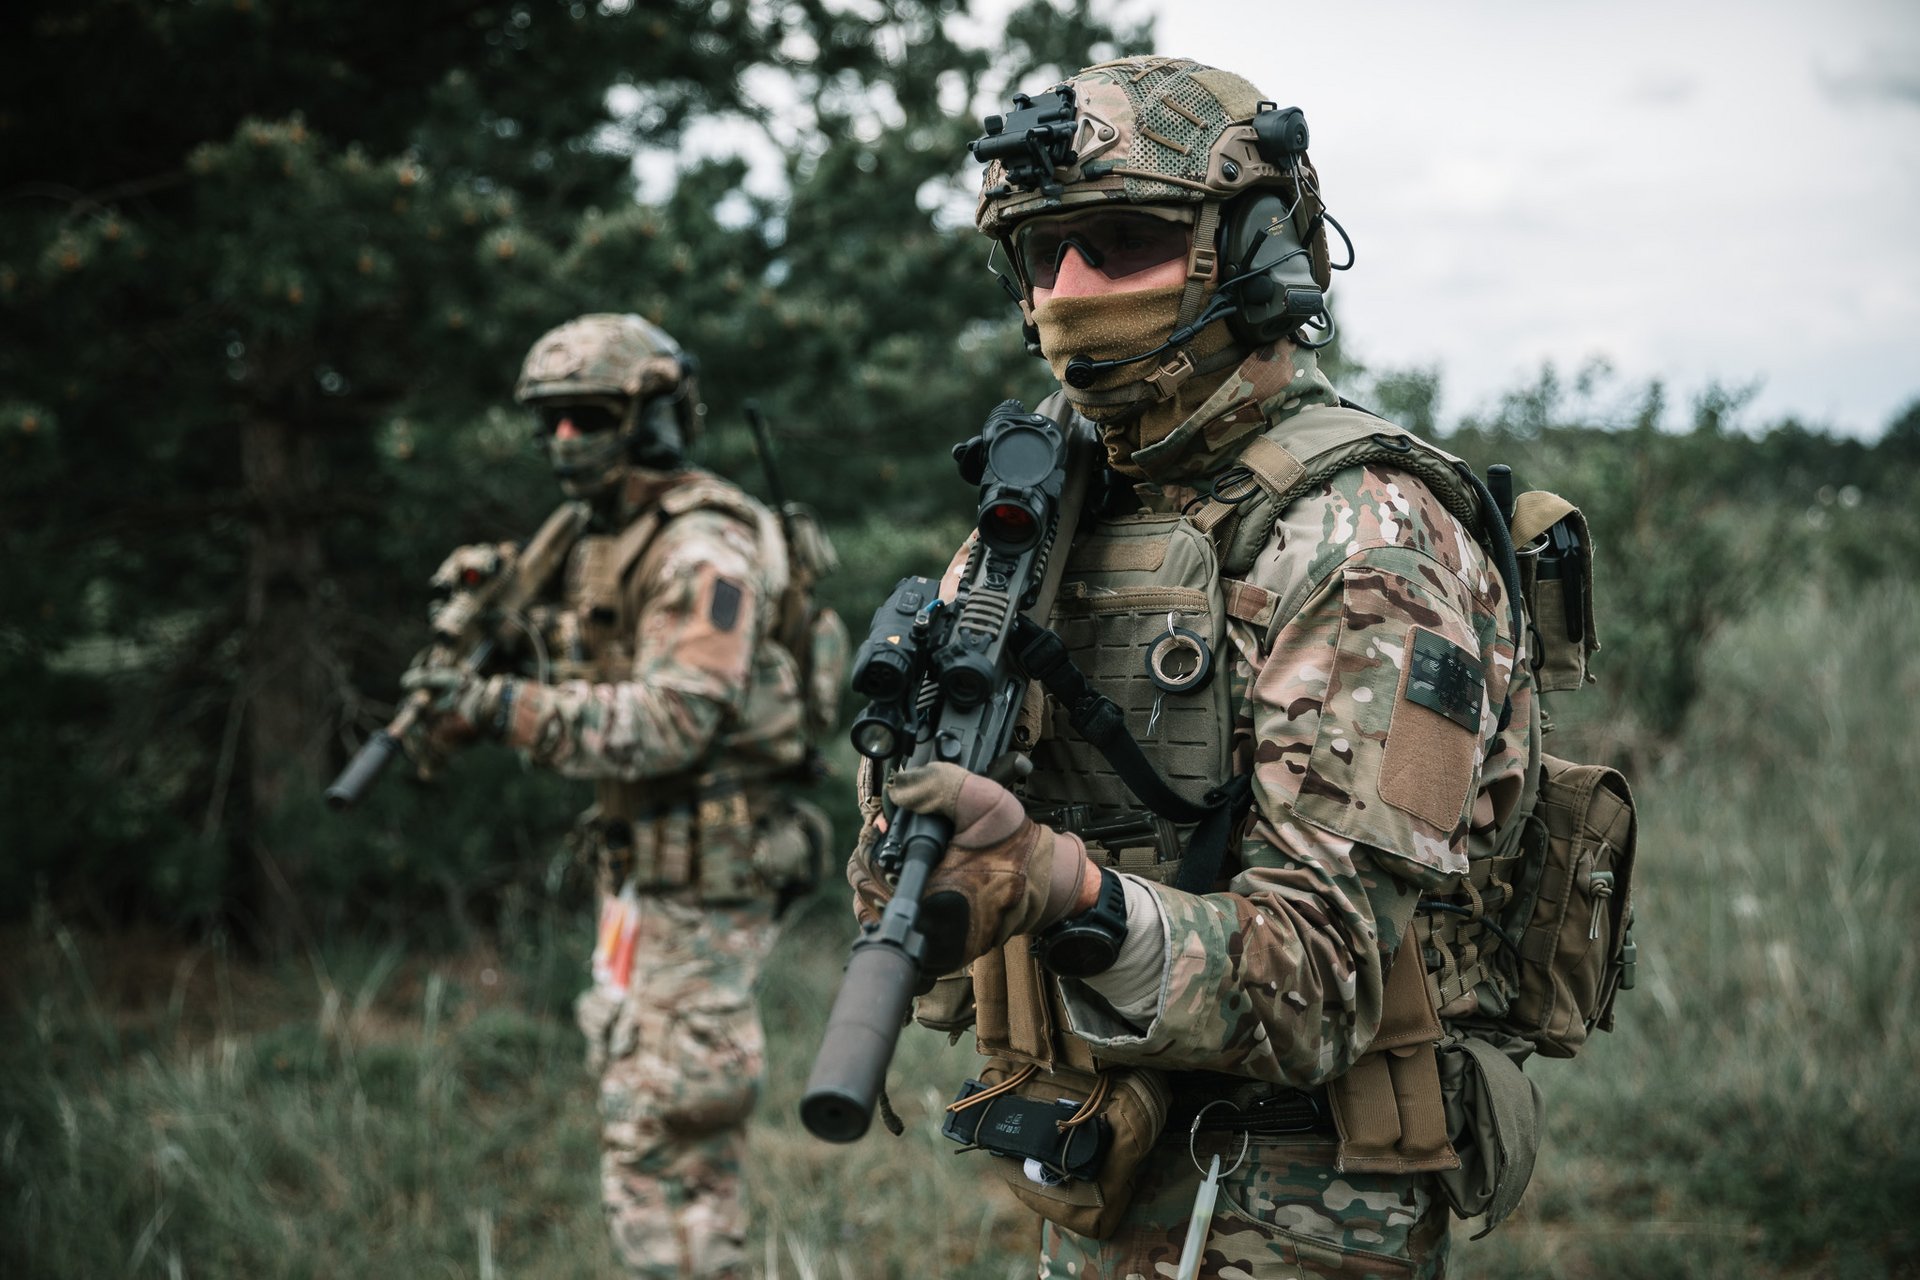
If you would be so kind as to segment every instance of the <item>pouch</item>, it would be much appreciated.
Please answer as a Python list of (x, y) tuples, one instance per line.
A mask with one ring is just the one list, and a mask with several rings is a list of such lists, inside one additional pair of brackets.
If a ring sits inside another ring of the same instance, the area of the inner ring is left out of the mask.
[[(1024, 1205), (1064, 1229), (1091, 1239), (1106, 1239), (1116, 1231), (1129, 1206), (1141, 1166), (1165, 1127), (1170, 1093), (1163, 1072), (1145, 1068), (1113, 1068), (1102, 1071), (1047, 1070), (992, 1058), (979, 1080), (966, 1082), (944, 1130), (950, 1138), (994, 1150), (989, 1119), (1011, 1123), (1023, 1132), (1015, 1154), (992, 1155), (993, 1168)], [(1026, 1146), (1053, 1150), (1056, 1158), (1046, 1176), (1070, 1175), (1047, 1184), (1028, 1177)], [(974, 1105), (989, 1109), (978, 1122), (965, 1118), (964, 1104), (986, 1091), (997, 1095)], [(1044, 1126), (1055, 1125), (1060, 1142), (1051, 1148)], [(1082, 1137), (1062, 1126), (1078, 1117), (1071, 1130), (1088, 1130)]]
[(1366, 1053), (1346, 1072), (1328, 1083), (1327, 1094), (1340, 1140), (1336, 1163), (1338, 1170), (1405, 1174), (1458, 1168), (1458, 1157), (1449, 1142), (1435, 1049), (1443, 1034), (1424, 974), (1420, 945), (1411, 925), (1386, 973), (1381, 1023)]
[(1533, 660), (1537, 686), (1542, 693), (1579, 689), (1591, 678), (1588, 668), (1591, 654), (1599, 648), (1593, 615), (1592, 542), (1584, 515), (1562, 497), (1545, 491), (1528, 491), (1517, 498), (1510, 530), (1522, 573), (1522, 586), (1538, 652)]
[(975, 1006), (973, 978), (970, 969), (963, 969), (942, 976), (935, 980), (931, 990), (916, 1000), (913, 1014), (915, 1021), (930, 1029), (947, 1033), (955, 1037), (975, 1023)]
[(1435, 1176), (1454, 1213), (1462, 1219), (1485, 1215), (1481, 1229), (1473, 1238), (1478, 1239), (1497, 1227), (1517, 1206), (1531, 1178), (1541, 1134), (1542, 1100), (1536, 1085), (1526, 1077), (1511, 1056), (1490, 1041), (1469, 1037), (1443, 1043), (1437, 1052), (1447, 1125), (1460, 1162), (1458, 1169), (1438, 1171)]
[(1631, 882), (1637, 835), (1633, 798), (1620, 772), (1604, 765), (1575, 764), (1543, 753), (1539, 797), (1526, 838), (1539, 843), (1522, 864), (1527, 870), (1517, 890), (1511, 921), (1519, 930), (1515, 972), (1516, 994), (1506, 1022), (1548, 1057), (1573, 1057), (1593, 1029), (1611, 1030), (1613, 1001), (1618, 990), (1632, 985)]
[(816, 805), (789, 797), (778, 803), (760, 822), (753, 849), (752, 866), (762, 885), (780, 895), (796, 896), (812, 889), (821, 880), (826, 850), (831, 840), (831, 825), (825, 814)]
[(756, 896), (755, 865), (758, 835), (744, 788), (738, 782), (704, 778), (700, 781), (697, 823), (697, 860), (699, 900), (710, 903), (738, 901)]

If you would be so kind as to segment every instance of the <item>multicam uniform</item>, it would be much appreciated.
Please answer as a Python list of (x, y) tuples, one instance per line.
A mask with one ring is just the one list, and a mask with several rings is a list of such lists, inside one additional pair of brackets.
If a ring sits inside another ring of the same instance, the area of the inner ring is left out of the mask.
[[(1094, 990), (1069, 982), (1059, 991), (1065, 1031), (1101, 1062), (1168, 1069), (1174, 1120), (1148, 1165), (1125, 1225), (1106, 1243), (1047, 1227), (1042, 1275), (1149, 1276), (1178, 1259), (1199, 1176), (1185, 1124), (1208, 1100), (1262, 1097), (1210, 1072), (1309, 1090), (1350, 1072), (1380, 1030), (1386, 973), (1415, 920), (1420, 895), (1456, 889), (1471, 856), (1487, 856), (1524, 790), (1532, 753), (1530, 677), (1514, 677), (1514, 647), (1501, 580), (1466, 528), (1417, 477), (1379, 464), (1346, 469), (1280, 514), (1245, 580), (1256, 590), (1229, 599), (1224, 658), (1231, 717), (1228, 770), (1253, 774), (1255, 805), (1223, 893), (1191, 896), (1143, 876), (1159, 910), (1166, 967), (1151, 1007), (1123, 1021)], [(1324, 1123), (1305, 1135), (1245, 1134), (1249, 1155), (1226, 1180), (1202, 1275), (1436, 1275), (1443, 1264), (1447, 1210), (1427, 1178), (1400, 1172), (1336, 1172), (1340, 1136)], [(1286, 447), (1289, 422), (1338, 399), (1307, 353), (1284, 346), (1256, 354), (1163, 443), (1158, 473), (1187, 479), (1143, 488), (1147, 514), (1193, 509), (1197, 482), (1232, 468), (1241, 449), (1257, 439)], [(1484, 674), (1474, 731), (1407, 701), (1404, 680), (1420, 634), (1438, 637)], [(1028, 794), (1052, 792), (1076, 753), (1041, 746)], [(1243, 1134), (1202, 1130), (1193, 1152), (1233, 1165)], [(1150, 755), (1178, 745), (1171, 715), (1165, 733), (1143, 739)]]
[(596, 803), (580, 829), (596, 858), (602, 907), (594, 984), (577, 1004), (602, 1093), (604, 1198), (617, 1251), (632, 1274), (651, 1277), (740, 1275), (746, 1216), (741, 1180), (746, 1124), (762, 1079), (765, 1047), (752, 992), (758, 968), (775, 937), (771, 890), (803, 869), (817, 834), (772, 785), (806, 756), (794, 660), (767, 636), (784, 582), (784, 551), (768, 514), (737, 489), (704, 472), (634, 472), (627, 478), (618, 528), (582, 540), (569, 559), (563, 600), (535, 614), (554, 660), (553, 683), (518, 682), (505, 712), (504, 740), (559, 773), (596, 781)]
[[(524, 362), (515, 397), (535, 412), (556, 478), (569, 500), (524, 548), (479, 546), (456, 549), (433, 579), (444, 591), (492, 581), (516, 584), (500, 649), (521, 662), (519, 675), (475, 673), (429, 652), (401, 682), (433, 697), (416, 749), (425, 755), (490, 736), (563, 775), (595, 781), (596, 803), (582, 818), (576, 839), (596, 868), (600, 910), (592, 985), (577, 1004), (602, 1096), (604, 1200), (617, 1253), (631, 1274), (647, 1277), (739, 1277), (747, 1216), (741, 1183), (745, 1125), (763, 1077), (764, 1049), (752, 988), (774, 936), (778, 901), (815, 883), (829, 834), (823, 814), (781, 789), (809, 771), (809, 737), (832, 720), (846, 637), (837, 617), (813, 604), (811, 586), (833, 566), (832, 550), (804, 510), (790, 507), (779, 520), (736, 487), (684, 462), (703, 418), (692, 362), (669, 336), (641, 316), (603, 313), (578, 317), (542, 335)], [(457, 593), (442, 609), (466, 624)], [(509, 564), (527, 580), (495, 578)]]
[[(1020, 794), (1034, 822), (1081, 835), (1093, 860), (1123, 873), (1127, 934), (1112, 969), (1078, 981), (1047, 973), (1022, 936), (974, 961), (963, 997), (945, 983), (917, 1011), (932, 1026), (974, 1025), (987, 1080), (1046, 1100), (1062, 1094), (1133, 1107), (1131, 1125), (1157, 1133), (1112, 1231), (1083, 1185), (1044, 1186), (1015, 1159), (995, 1157), (1000, 1174), (1043, 1216), (1042, 1277), (1173, 1277), (1209, 1157), (1224, 1171), (1198, 1266), (1202, 1278), (1433, 1276), (1444, 1272), (1449, 1212), (1439, 1172), (1459, 1165), (1436, 1050), (1456, 1018), (1496, 1017), (1503, 995), (1479, 961), (1478, 885), (1511, 856), (1539, 774), (1538, 717), (1504, 582), (1470, 525), (1482, 514), (1452, 479), (1451, 460), (1341, 402), (1308, 349), (1211, 325), (1142, 384), (1140, 362), (1103, 374), (1041, 407), (1059, 420), (1082, 408), (1099, 422), (1112, 464), (1137, 477), (1141, 509), (1078, 532), (1050, 623), (1100, 691), (1116, 701), (1156, 771), (1191, 797), (1231, 776), (1251, 776), (1252, 805), (1210, 893), (1172, 887), (1191, 831), (1148, 814), (1050, 696)], [(1243, 122), (1272, 106), (1239, 77), (1171, 59), (1128, 59), (1084, 71), (1072, 80), (1073, 153), (1023, 183), (990, 164), (979, 217), (984, 232), (1005, 239), (1029, 216), (1138, 205), (1185, 213), (1196, 227), (1185, 288), (1022, 301), (1031, 332), (1064, 383), (1076, 351), (1107, 361), (1141, 350), (1194, 315), (1220, 276), (1246, 268), (1210, 259), (1222, 204), (1255, 183), (1283, 183), (1276, 230), (1291, 216), (1322, 288), (1327, 264), (1316, 177), (1304, 158), (1274, 160)], [(1149, 671), (1159, 645), (1184, 630), (1215, 666), (1210, 682)], [(1373, 440), (1299, 489), (1302, 460), (1328, 457), (1328, 439)], [(849, 877), (871, 884), (858, 849)]]

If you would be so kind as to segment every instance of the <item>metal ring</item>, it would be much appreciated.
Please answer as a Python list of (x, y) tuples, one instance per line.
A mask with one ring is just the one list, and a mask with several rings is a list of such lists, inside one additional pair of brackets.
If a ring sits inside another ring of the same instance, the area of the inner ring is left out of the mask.
[[(1145, 657), (1145, 668), (1151, 682), (1163, 692), (1179, 694), (1197, 691), (1209, 682), (1213, 673), (1213, 655), (1205, 639), (1195, 631), (1171, 625), (1167, 631), (1149, 641)], [(1169, 673), (1164, 662), (1176, 652), (1191, 653), (1196, 660), (1193, 669), (1183, 676)]]
[[(1189, 1142), (1189, 1155), (1196, 1169), (1205, 1177), (1208, 1171), (1200, 1164), (1194, 1146), (1202, 1118), (1213, 1106), (1232, 1105), (1230, 1099), (1221, 1098), (1203, 1105), (1196, 1113), (1190, 1127)], [(1242, 1131), (1242, 1147), (1232, 1166), (1222, 1171), (1220, 1177), (1224, 1178), (1237, 1170), (1246, 1159), (1250, 1148), (1250, 1131)]]

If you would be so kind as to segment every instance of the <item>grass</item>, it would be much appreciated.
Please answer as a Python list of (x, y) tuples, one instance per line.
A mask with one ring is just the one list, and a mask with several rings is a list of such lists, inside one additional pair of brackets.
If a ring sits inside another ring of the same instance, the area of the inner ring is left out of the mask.
[[(1813, 595), (1715, 637), (1702, 707), (1652, 776), (1635, 778), (1644, 813), (1638, 887), (1639, 986), (1621, 999), (1620, 1027), (1574, 1060), (1533, 1066), (1549, 1102), (1547, 1144), (1525, 1203), (1495, 1236), (1459, 1246), (1458, 1275), (1501, 1277), (1871, 1277), (1918, 1275), (1920, 996), (1920, 874), (1912, 857), (1920, 747), (1908, 721), (1920, 692), (1920, 596), (1903, 587), (1829, 606)], [(498, 948), (428, 956), (347, 939), (277, 969), (240, 964), (214, 940), (194, 948), (152, 937), (82, 938), (46, 913), (5, 941), (0, 970), (9, 992), (0, 1050), (0, 1273), (25, 1276), (613, 1276), (598, 1217), (594, 1108), (565, 1003), (585, 928), (551, 905), (530, 913)], [(848, 937), (842, 899), (830, 890), (801, 907), (771, 965), (764, 1000), (774, 1063), (753, 1133), (756, 1270), (798, 1280), (902, 1276), (983, 1280), (1031, 1274), (1032, 1222), (937, 1135), (938, 1106), (972, 1063), (970, 1049), (921, 1032), (904, 1040), (892, 1086), (909, 1131), (830, 1149), (802, 1132), (793, 1114)], [(1556, 734), (1563, 755), (1591, 727)]]

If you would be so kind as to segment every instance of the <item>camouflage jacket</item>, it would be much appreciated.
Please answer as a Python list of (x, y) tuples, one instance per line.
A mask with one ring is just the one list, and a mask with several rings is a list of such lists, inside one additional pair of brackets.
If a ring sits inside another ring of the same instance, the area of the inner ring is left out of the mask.
[[(1122, 1020), (1092, 988), (1069, 979), (1058, 984), (1067, 1030), (1105, 1062), (1228, 1073), (1306, 1087), (1345, 1073), (1367, 1047), (1379, 1026), (1385, 973), (1424, 892), (1452, 886), (1467, 869), (1468, 850), (1489, 844), (1518, 799), (1530, 752), (1531, 677), (1514, 682), (1514, 647), (1503, 583), (1470, 532), (1413, 475), (1377, 466), (1352, 467), (1280, 512), (1245, 580), (1300, 606), (1262, 627), (1232, 616), (1219, 660), (1230, 683), (1232, 769), (1253, 775), (1254, 805), (1223, 891), (1198, 896), (1152, 882), (1164, 947), (1158, 995), (1145, 1021)], [(1138, 486), (1148, 510), (1180, 513), (1257, 437), (1286, 445), (1286, 424), (1311, 408), (1340, 402), (1310, 353), (1282, 344), (1255, 353), (1167, 437), (1134, 455), (1159, 482)], [(1390, 732), (1413, 644), (1444, 648), (1479, 674), (1481, 686), (1476, 730), (1435, 715), (1422, 731)], [(1510, 693), (1509, 732), (1498, 728)]]
[[(769, 520), (742, 518), (758, 515), (758, 504), (716, 477), (696, 471), (672, 478), (724, 491), (732, 508), (701, 504), (667, 518), (623, 577), (618, 620), (577, 619), (572, 634), (585, 637), (586, 677), (517, 684), (505, 732), (505, 741), (564, 775), (617, 784), (651, 783), (638, 789), (659, 796), (661, 781), (726, 769), (752, 776), (794, 766), (805, 757), (801, 705), (794, 661), (768, 634), (785, 577), (785, 553)], [(662, 514), (654, 508), (682, 488), (661, 488), (658, 477), (637, 471), (625, 493), (623, 531)], [(587, 610), (582, 595), (596, 540), (589, 537), (572, 554), (556, 619)]]

